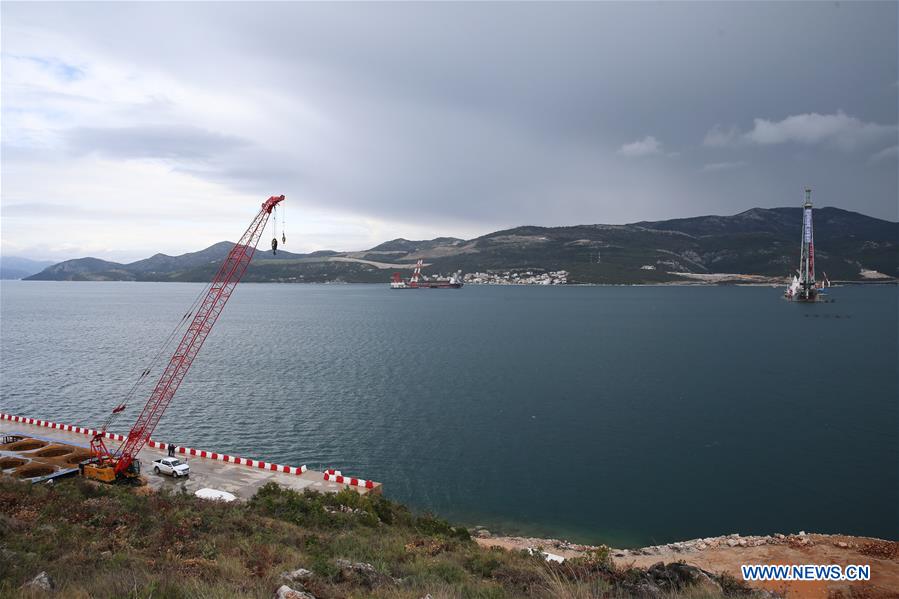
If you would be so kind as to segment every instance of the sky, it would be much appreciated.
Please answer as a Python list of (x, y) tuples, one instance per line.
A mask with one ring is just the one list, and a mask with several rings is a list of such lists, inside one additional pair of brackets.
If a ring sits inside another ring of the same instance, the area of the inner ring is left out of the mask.
[(90, 256), (120, 261), (199, 250), (218, 241), (237, 239), (268, 196), (285, 194), (283, 215), (288, 251), (362, 250), (392, 238), (472, 237), (512, 226), (634, 222), (710, 214), (734, 214), (751, 208), (800, 205), (804, 186), (813, 187), (816, 206), (834, 206), (899, 221), (899, 44), (897, 2), (701, 3), (15, 3), (0, 3), (2, 64), (0, 79), (0, 253), (40, 259), (62, 259)]

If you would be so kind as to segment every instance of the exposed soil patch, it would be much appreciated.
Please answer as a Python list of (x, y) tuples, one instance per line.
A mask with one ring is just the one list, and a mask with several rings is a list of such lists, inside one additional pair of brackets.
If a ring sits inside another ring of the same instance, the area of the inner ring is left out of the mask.
[(57, 457), (69, 454), (73, 451), (71, 447), (51, 446), (36, 452), (34, 455), (41, 457)]
[(75, 452), (65, 458), (65, 462), (74, 465), (92, 456), (91, 452), (86, 450), (75, 450)]
[(28, 439), (11, 444), (8, 448), (13, 451), (28, 451), (41, 448), (47, 446), (47, 443), (43, 441), (32, 439)]
[[(39, 465), (51, 469), (46, 474), (61, 468), (69, 468), (88, 458), (92, 455), (90, 450), (84, 447), (76, 446), (62, 442), (46, 441), (39, 439), (27, 437), (21, 438), (17, 441), (0, 446), (4, 451), (20, 453), (16, 456), (6, 455), (5, 460), (11, 460), (3, 469), (16, 468), (25, 464)], [(32, 474), (19, 474), (21, 470), (13, 475), (28, 478), (38, 475)]]
[(31, 478), (48, 475), (54, 472), (55, 468), (51, 466), (42, 464), (30, 464), (17, 469), (14, 473), (17, 478)]
[(9, 457), (0, 458), (0, 469), (7, 469), (16, 468), (25, 464), (27, 460), (17, 458)]
[(866, 556), (889, 560), (896, 560), (899, 556), (899, 543), (880, 540), (875, 540), (864, 545), (859, 549), (859, 553)]

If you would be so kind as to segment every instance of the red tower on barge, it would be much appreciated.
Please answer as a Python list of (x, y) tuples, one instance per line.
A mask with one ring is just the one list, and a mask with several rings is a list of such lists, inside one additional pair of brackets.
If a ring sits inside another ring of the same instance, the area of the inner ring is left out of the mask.
[(423, 279), (421, 273), (421, 269), (423, 265), (423, 259), (418, 259), (411, 278), (407, 280), (403, 279), (399, 272), (394, 272), (390, 285), (390, 289), (457, 289), (463, 286), (461, 275), (461, 271), (456, 273), (449, 279)]

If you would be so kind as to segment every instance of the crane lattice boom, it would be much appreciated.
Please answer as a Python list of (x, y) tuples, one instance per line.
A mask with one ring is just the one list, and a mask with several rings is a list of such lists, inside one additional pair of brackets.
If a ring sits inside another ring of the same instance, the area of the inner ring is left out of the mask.
[(101, 433), (92, 444), (101, 462), (112, 462), (117, 475), (127, 470), (152, 434), (236, 286), (249, 265), (273, 208), (284, 199), (284, 195), (271, 197), (263, 203), (260, 211), (240, 239), (231, 250), (219, 269), (168, 364), (155, 386), (149, 399), (132, 427), (125, 442), (112, 455), (104, 446)]

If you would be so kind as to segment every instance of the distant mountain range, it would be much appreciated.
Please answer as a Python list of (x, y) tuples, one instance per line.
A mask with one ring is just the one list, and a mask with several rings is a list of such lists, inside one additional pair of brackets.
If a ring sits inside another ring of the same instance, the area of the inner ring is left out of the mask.
[[(417, 259), (424, 259), (429, 273), (525, 270), (568, 270), (570, 283), (654, 283), (686, 280), (680, 273), (704, 274), (729, 273), (784, 277), (795, 271), (799, 260), (801, 208), (765, 209), (756, 208), (731, 216), (708, 216), (621, 225), (582, 225), (563, 227), (522, 226), (469, 240), (447, 237), (421, 241), (396, 239), (359, 252), (318, 251), (306, 255), (280, 251), (275, 255), (260, 248), (246, 274), (245, 281), (304, 282), (388, 282), (392, 271), (411, 268)], [(831, 280), (863, 280), (879, 274), (893, 279), (899, 275), (899, 224), (836, 208), (818, 208), (814, 214), (817, 272), (826, 272)], [(25, 280), (209, 281), (233, 243), (221, 242), (202, 250), (177, 256), (159, 254), (127, 265), (93, 258), (70, 260), (49, 266)]]
[(33, 260), (26, 258), (11, 256), (2, 256), (0, 259), (0, 279), (8, 280), (11, 279), (22, 279), (40, 272), (47, 267), (56, 264), (52, 261)]

